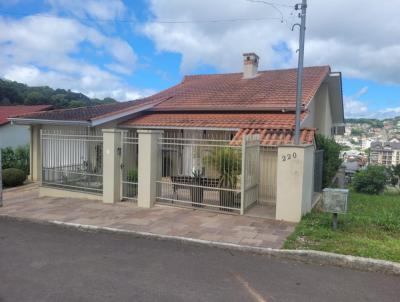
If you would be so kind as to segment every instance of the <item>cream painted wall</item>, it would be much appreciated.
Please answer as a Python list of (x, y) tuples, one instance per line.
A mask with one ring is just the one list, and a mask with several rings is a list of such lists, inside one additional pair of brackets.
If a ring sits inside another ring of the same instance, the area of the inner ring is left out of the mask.
[(20, 146), (24, 146), (30, 144), (30, 131), (29, 126), (16, 125), (12, 125), (11, 123), (0, 126), (0, 148), (4, 148), (9, 147), (15, 148)]
[(322, 134), (329, 137), (331, 136), (332, 120), (330, 101), (329, 96), (328, 85), (327, 83), (323, 83), (308, 106), (309, 113), (305, 120), (302, 123), (302, 127), (312, 128), (316, 128), (318, 129), (317, 133)]
[(295, 146), (291, 145), (289, 146), (281, 146), (278, 148), (277, 175), (277, 182), (276, 219), (285, 221), (298, 222), (304, 214), (311, 210), (313, 191), (314, 150), (314, 145)]

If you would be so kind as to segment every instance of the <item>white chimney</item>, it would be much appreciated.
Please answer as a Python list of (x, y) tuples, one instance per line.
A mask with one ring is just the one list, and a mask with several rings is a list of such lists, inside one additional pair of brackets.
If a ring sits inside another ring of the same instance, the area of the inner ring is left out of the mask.
[(243, 56), (244, 61), (243, 78), (246, 79), (254, 78), (257, 75), (258, 69), (259, 56), (257, 54), (253, 53), (244, 53)]

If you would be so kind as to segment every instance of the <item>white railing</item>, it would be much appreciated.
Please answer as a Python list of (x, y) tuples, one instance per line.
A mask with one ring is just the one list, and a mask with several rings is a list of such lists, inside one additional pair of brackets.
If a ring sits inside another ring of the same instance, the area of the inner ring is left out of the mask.
[(277, 179), (277, 146), (260, 146), (260, 170), (259, 193), (259, 203), (276, 203)]
[(242, 147), (230, 145), (231, 139), (226, 139), (225, 135), (220, 133), (213, 135), (209, 134), (205, 135), (201, 130), (186, 136), (179, 133), (166, 133), (158, 140), (161, 160), (159, 180), (157, 182), (157, 201), (176, 205), (225, 211), (233, 211), (240, 212), (241, 206), (241, 187)]
[(94, 193), (102, 193), (103, 181), (103, 138), (100, 131), (93, 129), (84, 128), (80, 129), (65, 129), (41, 130), (42, 173), (41, 182), (44, 186), (62, 187), (68, 189)]
[(242, 171), (241, 186), (242, 190), (241, 199), (241, 214), (243, 214), (246, 209), (250, 207), (254, 204), (259, 200), (259, 183), (260, 173), (259, 175), (260, 161), (259, 156), (260, 152), (259, 135), (255, 134), (256, 135), (247, 135), (243, 137), (242, 144)]
[(130, 131), (128, 132), (123, 132), (122, 137), (121, 176), (121, 199), (128, 201), (137, 201), (138, 189), (138, 139), (137, 132)]

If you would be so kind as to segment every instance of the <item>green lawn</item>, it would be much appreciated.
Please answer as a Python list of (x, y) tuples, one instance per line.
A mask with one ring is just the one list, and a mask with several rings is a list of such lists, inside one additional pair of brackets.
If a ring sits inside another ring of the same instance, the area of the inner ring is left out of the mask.
[(400, 195), (392, 193), (387, 193), (383, 195), (374, 196), (349, 192), (348, 213), (339, 216), (339, 227), (337, 231), (331, 230), (332, 214), (322, 213), (318, 210), (314, 210), (305, 216), (296, 228), (293, 234), (289, 236), (284, 245), (284, 248), (291, 249), (309, 249), (388, 260), (400, 262)]

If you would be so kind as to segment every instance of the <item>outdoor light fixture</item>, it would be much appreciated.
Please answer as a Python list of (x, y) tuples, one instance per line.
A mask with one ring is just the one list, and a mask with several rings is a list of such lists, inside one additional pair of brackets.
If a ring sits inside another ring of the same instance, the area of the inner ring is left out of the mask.
[(323, 191), (323, 211), (329, 213), (333, 213), (333, 220), (332, 225), (333, 231), (337, 229), (338, 218), (338, 214), (341, 213), (343, 214), (347, 212), (348, 189), (325, 188)]

